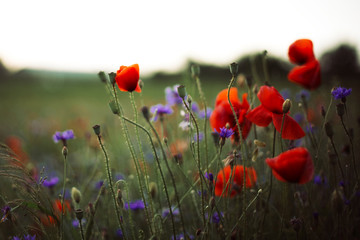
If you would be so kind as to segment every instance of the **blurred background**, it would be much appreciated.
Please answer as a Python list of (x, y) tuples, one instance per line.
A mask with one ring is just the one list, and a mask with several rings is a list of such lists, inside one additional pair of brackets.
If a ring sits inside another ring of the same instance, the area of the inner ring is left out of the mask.
[[(322, 66), (323, 83), (318, 93), (338, 85), (357, 88), (360, 74), (358, 58), (360, 35), (356, 25), (360, 22), (360, 2), (353, 0), (340, 1), (288, 1), (284, 0), (270, 1), (158, 1), (56, 1), (1, 1), (0, 6), (2, 12), (0, 16), (1, 27), (0, 48), (0, 141), (4, 142), (9, 136), (14, 135), (26, 142), (39, 140), (51, 144), (51, 135), (57, 130), (74, 129), (77, 138), (86, 137), (94, 124), (105, 124), (111, 128), (115, 121), (108, 107), (108, 94), (96, 74), (101, 70), (108, 72), (115, 71), (122, 65), (139, 64), (144, 87), (142, 94), (137, 97), (139, 108), (143, 102), (150, 106), (165, 101), (164, 88), (180, 83), (186, 85), (194, 95), (189, 69), (195, 62), (201, 66), (201, 79), (208, 102), (212, 106), (217, 92), (227, 87), (230, 77), (228, 64), (235, 61), (240, 64), (240, 72), (246, 75), (258, 74), (259, 79), (263, 78), (262, 58), (264, 50), (267, 50), (267, 63), (272, 84), (280, 88), (290, 88), (294, 92), (302, 89), (287, 82), (287, 74), (293, 66), (287, 59), (287, 51), (290, 44), (301, 37), (313, 40), (315, 54)], [(129, 98), (127, 93), (121, 93), (120, 97), (125, 105)]]

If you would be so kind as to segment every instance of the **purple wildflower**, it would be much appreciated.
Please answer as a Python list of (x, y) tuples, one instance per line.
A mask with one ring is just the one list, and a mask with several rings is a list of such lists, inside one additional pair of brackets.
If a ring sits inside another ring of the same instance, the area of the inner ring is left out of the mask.
[(334, 89), (331, 93), (335, 99), (340, 99), (345, 98), (351, 94), (352, 90), (351, 88), (348, 89), (340, 87), (338, 87)]
[(319, 175), (315, 175), (314, 177), (314, 181), (313, 179), (315, 185), (327, 185), (328, 181), (327, 180), (324, 176)]
[(160, 115), (161, 118), (164, 114), (172, 114), (173, 112), (173, 111), (170, 106), (165, 105), (165, 106), (161, 104), (156, 104), (158, 105), (155, 105), (150, 108), (150, 112), (154, 114), (155, 113), (157, 114), (153, 117), (153, 121), (156, 121)]
[[(213, 223), (218, 224), (220, 221), (220, 217), (218, 213), (216, 212), (215, 211), (212, 215), (211, 220), (210, 218), (210, 223)], [(206, 213), (205, 216), (206, 220), (208, 217), (208, 213)], [(221, 213), (221, 216), (223, 216), (223, 213)]]
[(3, 222), (5, 222), (8, 218), (9, 214), (10, 216), (11, 207), (7, 205), (5, 205), (2, 209), (3, 216), (0, 221), (0, 223)]
[(302, 98), (305, 98), (306, 101), (308, 101), (310, 97), (310, 92), (306, 90), (302, 90), (298, 92), (295, 96), (296, 103), (297, 102), (302, 102)]
[[(199, 141), (202, 141), (204, 138), (204, 134), (205, 133), (201, 132), (199, 134)], [(197, 141), (197, 134), (194, 134), (194, 141)]]
[(29, 235), (25, 236), (24, 235), (24, 240), (36, 240), (36, 235), (31, 236)]
[(302, 113), (298, 112), (296, 113), (295, 113), (293, 117), (297, 123), (302, 124), (304, 121), (304, 115)]
[(196, 102), (192, 102), (191, 105), (191, 110), (195, 113), (199, 113), (199, 107), (197, 103)]
[[(78, 219), (74, 219), (72, 222), (72, 226), (75, 228), (79, 228), (80, 227)], [(81, 221), (81, 222), (84, 227), (85, 222), (86, 224), (86, 219), (83, 218)]]
[[(177, 235), (176, 235), (175, 239), (173, 235), (171, 238), (171, 240), (178, 240), (187, 239), (185, 235), (182, 233)], [(193, 239), (195, 239), (193, 235), (186, 234), (188, 238)]]
[(183, 102), (182, 98), (179, 95), (177, 89), (180, 85), (176, 85), (172, 87), (174, 88), (168, 87), (165, 90), (165, 92), (167, 104), (171, 106), (179, 104), (182, 104)]
[[(222, 127), (221, 129), (220, 127), (220, 132), (219, 134), (220, 138), (228, 138), (234, 134), (234, 131), (231, 129), (225, 128), (227, 127)], [(216, 132), (217, 132), (215, 128), (214, 130)]]
[(54, 177), (52, 178), (48, 179), (50, 180), (46, 179), (44, 180), (43, 185), (44, 186), (48, 188), (50, 188), (54, 187), (57, 183), (58, 185), (59, 179), (58, 177)]
[(123, 174), (119, 173), (117, 175), (116, 173), (115, 180), (117, 181), (121, 180), (125, 180), (125, 176)]
[[(211, 115), (213, 110), (211, 108), (207, 108), (206, 111), (206, 119), (209, 119)], [(205, 119), (205, 109), (201, 110), (198, 114), (198, 117), (201, 119)]]
[(122, 238), (123, 236), (122, 230), (121, 229), (117, 229), (116, 232), (116, 236)]
[(103, 186), (104, 182), (103, 180), (100, 180), (95, 183), (95, 188), (98, 189), (99, 189)]
[(285, 88), (280, 91), (281, 96), (285, 99), (290, 99), (291, 93), (289, 89), (287, 88)]
[[(134, 201), (129, 203), (130, 207), (130, 209), (134, 211), (136, 210), (140, 210), (145, 208), (144, 202), (141, 200), (136, 200)], [(125, 204), (125, 208), (127, 211), (129, 207), (127, 203)]]
[(206, 179), (207, 179), (211, 182), (212, 182), (214, 178), (212, 173), (207, 173), (207, 171), (204, 175)]
[(21, 240), (21, 238), (16, 236), (14, 236), (12, 240)]
[(53, 136), (53, 139), (56, 144), (58, 142), (61, 141), (64, 143), (68, 140), (70, 139), (74, 139), (75, 138), (73, 130), (66, 130), (62, 132), (57, 131)]
[[(168, 208), (166, 208), (162, 210), (162, 216), (163, 218), (167, 217), (170, 213), (170, 209)], [(179, 209), (177, 208), (172, 207), (172, 211), (173, 215), (177, 216), (178, 215), (180, 214)]]

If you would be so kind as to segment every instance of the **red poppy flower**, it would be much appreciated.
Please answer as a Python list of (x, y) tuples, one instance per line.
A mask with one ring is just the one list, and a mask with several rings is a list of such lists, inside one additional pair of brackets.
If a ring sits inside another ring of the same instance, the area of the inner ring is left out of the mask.
[(296, 40), (293, 44), (291, 44), (288, 51), (288, 55), (291, 62), (295, 64), (300, 65), (307, 63), (314, 60), (315, 58), (313, 51), (313, 44), (311, 40), (307, 39), (298, 39), (300, 40)]
[(288, 75), (288, 79), (292, 82), (296, 83), (310, 90), (313, 90), (319, 87), (321, 83), (320, 66), (319, 62), (317, 60), (313, 60), (313, 61), (307, 63), (303, 65), (294, 67), (290, 72)]
[[(234, 196), (238, 193), (240, 193), (243, 186), (244, 175), (244, 167), (241, 165), (237, 165), (233, 166), (231, 181), (233, 182), (229, 183), (231, 171), (231, 166), (229, 165), (219, 171), (216, 181), (215, 186), (215, 195), (218, 196), (224, 196), (224, 197), (228, 196), (229, 190), (229, 186), (231, 190), (230, 194), (230, 198)], [(251, 167), (247, 168), (246, 169), (246, 188), (250, 188), (255, 185), (256, 181), (257, 181), (257, 177), (255, 169)]]
[(118, 86), (121, 91), (134, 92), (132, 91), (141, 92), (141, 89), (138, 83), (139, 81), (139, 68), (138, 64), (133, 64), (133, 65), (126, 67), (128, 66), (121, 66), (119, 70), (117, 71), (115, 79)]
[(315, 58), (313, 51), (313, 44), (311, 40), (307, 39), (299, 39), (290, 45), (288, 53), (290, 61), (300, 66), (294, 67), (288, 75), (288, 78), (290, 81), (300, 85), (310, 90), (313, 90), (320, 86), (321, 83), (320, 66), (319, 62)]
[[(217, 96), (215, 103), (215, 108), (210, 117), (210, 123), (212, 128), (219, 132), (221, 128), (225, 127), (227, 123), (229, 124), (231, 129), (238, 135), (238, 131), (236, 122), (230, 105), (227, 98), (228, 90), (224, 88)], [(229, 97), (231, 102), (233, 106), (239, 122), (243, 139), (247, 137), (251, 127), (251, 122), (245, 118), (250, 106), (247, 100), (247, 95), (245, 92), (242, 96), (242, 101), (241, 103), (238, 97), (238, 90), (235, 88), (231, 88)]]
[(281, 132), (282, 119), (285, 118), (284, 121), (282, 133), (282, 138), (292, 140), (304, 137), (305, 133), (297, 122), (287, 114), (283, 115), (282, 107), (284, 100), (278, 91), (273, 87), (266, 86), (262, 86), (259, 91), (257, 95), (262, 105), (260, 105), (249, 112), (246, 116), (251, 122), (259, 126), (266, 127), (272, 122), (278, 132)]
[(282, 153), (274, 158), (267, 158), (266, 162), (272, 169), (274, 175), (278, 180), (286, 182), (297, 183), (302, 184), (306, 183), (311, 180), (314, 172), (314, 167), (313, 162), (311, 156), (306, 148), (299, 147)]

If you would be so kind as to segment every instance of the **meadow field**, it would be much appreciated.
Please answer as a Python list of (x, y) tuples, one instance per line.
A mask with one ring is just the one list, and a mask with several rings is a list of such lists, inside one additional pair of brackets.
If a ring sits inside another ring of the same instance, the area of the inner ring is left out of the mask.
[(254, 66), (233, 64), (216, 74), (211, 69), (193, 64), (176, 75), (164, 75), (142, 76), (140, 65), (141, 93), (133, 90), (120, 91), (112, 76), (106, 73), (77, 75), (44, 75), (27, 79), (25, 75), (10, 78), (0, 82), (0, 165), (1, 188), (0, 193), (1, 220), (0, 239), (360, 239), (359, 151), (360, 122), (358, 74), (334, 74), (321, 72), (321, 84), (304, 87), (288, 81), (288, 73), (296, 66), (289, 63), (282, 70), (265, 58)]

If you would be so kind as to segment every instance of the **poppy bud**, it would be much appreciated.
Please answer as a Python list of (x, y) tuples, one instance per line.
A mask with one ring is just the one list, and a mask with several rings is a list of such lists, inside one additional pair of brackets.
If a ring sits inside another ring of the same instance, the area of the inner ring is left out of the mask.
[(254, 143), (255, 145), (259, 147), (266, 147), (266, 143), (258, 140), (256, 139), (255, 138)]
[(142, 90), (144, 86), (144, 82), (140, 79), (139, 79), (138, 83), (141, 90)]
[[(192, 98), (189, 94), (187, 100), (190, 105), (192, 102)], [(189, 107), (190, 109), (192, 108), (190, 107)]]
[(154, 182), (150, 182), (149, 184), (150, 194), (153, 200), (157, 195), (158, 189), (156, 183)]
[(332, 138), (334, 133), (333, 132), (332, 126), (331, 126), (330, 122), (326, 122), (325, 125), (325, 129), (326, 135), (330, 138)]
[(98, 73), (99, 79), (100, 77), (101, 82), (106, 83), (107, 81), (106, 76), (104, 72), (105, 71), (101, 71)]
[(98, 137), (100, 134), (100, 125), (94, 125), (93, 128), (94, 132)]
[(342, 103), (340, 103), (336, 105), (336, 111), (338, 115), (338, 116), (342, 117), (344, 115), (345, 109), (345, 105)]
[(322, 117), (326, 118), (325, 117), (326, 115), (326, 111), (324, 107), (324, 106), (321, 106), (321, 113)]
[(110, 83), (114, 86), (116, 82), (115, 77), (116, 77), (116, 73), (112, 72), (111, 72), (107, 75), (109, 75)]
[(74, 202), (78, 204), (80, 203), (81, 199), (81, 193), (76, 187), (72, 187), (71, 192), (71, 197)]
[(343, 200), (341, 195), (340, 190), (335, 189), (332, 194), (331, 197), (331, 202), (332, 206), (336, 212), (341, 213), (343, 209)]
[(142, 113), (146, 121), (149, 121), (150, 120), (150, 116), (149, 109), (147, 106), (145, 106), (141, 108)]
[(184, 85), (180, 85), (177, 89), (179, 95), (183, 100), (185, 98), (186, 94), (186, 90)]
[(123, 208), (124, 204), (122, 197), (122, 192), (119, 188), (117, 191), (117, 195), (116, 199), (118, 206), (121, 206), (119, 207)]
[(252, 162), (256, 162), (256, 161), (258, 154), (259, 151), (258, 148), (255, 148), (252, 155)]
[(249, 75), (249, 77), (248, 75), (245, 79), (247, 84), (249, 88), (251, 88), (253, 81), (253, 77)]
[(290, 99), (286, 99), (283, 103), (282, 108), (284, 114), (288, 113), (291, 107), (291, 101)]
[(231, 76), (236, 76), (238, 72), (238, 64), (235, 62), (234, 62), (230, 64), (230, 73), (233, 75)]
[(194, 63), (191, 67), (191, 73), (194, 78), (197, 77), (199, 77), (200, 72), (200, 68), (199, 65), (195, 64)]
[(83, 217), (83, 210), (81, 209), (76, 209), (75, 212), (76, 217), (79, 221), (80, 223)]
[(63, 156), (66, 158), (68, 154), (68, 148), (65, 146), (63, 146), (62, 151)]
[(230, 129), (230, 124), (227, 122), (225, 126), (227, 129)]
[(113, 113), (113, 114), (117, 114), (116, 115), (120, 113), (120, 112), (115, 101), (116, 100), (112, 100), (109, 102), (109, 106), (111, 110)]

